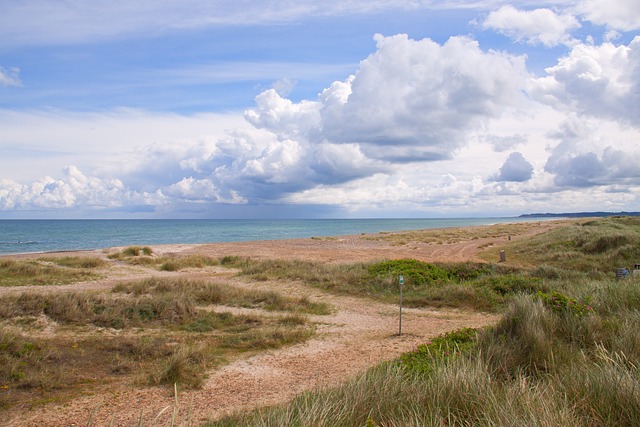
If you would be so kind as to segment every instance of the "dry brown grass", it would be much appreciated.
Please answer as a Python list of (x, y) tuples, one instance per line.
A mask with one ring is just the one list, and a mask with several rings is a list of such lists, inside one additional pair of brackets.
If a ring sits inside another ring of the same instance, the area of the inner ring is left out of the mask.
[(503, 238), (506, 240), (510, 235), (513, 236), (528, 232), (538, 226), (538, 222), (529, 222), (525, 223), (520, 223), (500, 224), (485, 226), (458, 228), (430, 229), (404, 232), (386, 233), (382, 233), (378, 235), (363, 237), (369, 240), (382, 240), (397, 246), (415, 244), (419, 243), (424, 244), (447, 244), (464, 242), (481, 239), (492, 238)]
[[(23, 405), (33, 406), (51, 401), (64, 402), (105, 384), (130, 384), (135, 386), (179, 384), (181, 388), (199, 387), (210, 370), (241, 353), (281, 347), (306, 340), (314, 334), (314, 327), (302, 313), (309, 312), (329, 312), (326, 304), (317, 306), (303, 298), (285, 297), (274, 292), (245, 291), (204, 281), (177, 279), (151, 279), (120, 284), (111, 292), (82, 291), (58, 293), (29, 291), (0, 296), (0, 409)], [(279, 311), (282, 315), (264, 314), (240, 315), (212, 310), (221, 304)]]
[(108, 263), (100, 258), (92, 257), (64, 257), (62, 258), (41, 258), (30, 260), (16, 260), (7, 258), (0, 259), (0, 286), (56, 285), (73, 283), (78, 281), (95, 279), (101, 276), (99, 270), (106, 267)]

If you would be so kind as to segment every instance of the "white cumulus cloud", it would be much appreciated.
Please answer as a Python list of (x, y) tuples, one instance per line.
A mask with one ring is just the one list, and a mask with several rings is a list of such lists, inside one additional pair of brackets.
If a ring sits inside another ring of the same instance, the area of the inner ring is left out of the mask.
[(517, 104), (520, 91), (527, 75), (523, 58), (495, 52), (483, 52), (477, 42), (463, 37), (454, 37), (441, 45), (429, 39), (413, 40), (404, 35), (388, 37), (376, 36), (378, 50), (364, 61), (350, 83), (351, 91), (345, 103), (333, 103), (322, 110), (324, 136), (332, 141), (361, 143), (364, 152), (374, 158), (407, 161), (449, 158), (453, 152), (467, 143), (468, 133), (490, 118), (499, 116), (507, 106)]
[(638, 127), (640, 123), (637, 119), (640, 115), (640, 37), (635, 37), (628, 46), (605, 43), (597, 46), (584, 44), (575, 45), (569, 54), (559, 60), (557, 65), (546, 69), (548, 76), (533, 81), (531, 89), (532, 96), (557, 108), (595, 116), (619, 119)]
[(582, 15), (586, 19), (596, 24), (605, 25), (615, 30), (630, 31), (640, 29), (640, 2), (632, 0), (584, 0), (579, 2), (575, 8), (576, 12)]
[(559, 14), (552, 10), (544, 8), (532, 10), (520, 10), (510, 5), (506, 5), (489, 14), (482, 24), (482, 28), (495, 30), (519, 42), (524, 42), (535, 45), (540, 44), (549, 47), (565, 44), (574, 44), (575, 40), (571, 36), (571, 31), (581, 27), (580, 22), (571, 14)]
[(91, 209), (96, 208), (100, 209), (123, 206), (129, 204), (161, 204), (163, 200), (160, 194), (151, 194), (135, 192), (126, 188), (119, 179), (102, 179), (85, 175), (76, 166), (69, 166), (64, 169), (62, 178), (56, 179), (46, 176), (27, 185), (22, 185), (7, 179), (0, 180), (0, 210), (7, 210), (11, 209), (22, 210), (72, 208), (79, 207)]

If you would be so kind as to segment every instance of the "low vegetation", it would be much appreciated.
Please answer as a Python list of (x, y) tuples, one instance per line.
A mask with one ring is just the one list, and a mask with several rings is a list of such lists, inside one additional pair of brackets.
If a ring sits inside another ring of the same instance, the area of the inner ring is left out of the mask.
[(240, 269), (241, 274), (256, 280), (301, 280), (313, 286), (333, 292), (358, 296), (365, 296), (387, 302), (396, 302), (399, 297), (399, 275), (404, 276), (403, 303), (410, 307), (439, 307), (460, 308), (492, 312), (499, 310), (512, 295), (519, 292), (545, 292), (551, 289), (538, 274), (527, 270), (503, 265), (494, 265), (482, 263), (470, 263), (432, 264), (409, 259), (393, 260), (371, 263), (344, 265), (334, 265), (292, 260), (254, 260), (237, 258), (227, 264)]
[(62, 285), (84, 280), (91, 280), (100, 277), (100, 270), (109, 264), (105, 261), (96, 257), (71, 257), (53, 258), (49, 257), (29, 260), (0, 259), (0, 286), (54, 285)]
[[(110, 292), (60, 292), (56, 293), (30, 292), (10, 294), (0, 297), (0, 408), (25, 403), (32, 405), (53, 400), (62, 401), (69, 399), (87, 389), (115, 381), (129, 381), (139, 385), (179, 384), (181, 388), (200, 387), (205, 380), (207, 371), (241, 352), (266, 350), (304, 341), (313, 336), (314, 326), (307, 319), (307, 314), (327, 314), (330, 309), (328, 305), (310, 302), (307, 298), (286, 297), (273, 292), (247, 291), (231, 286), (177, 278), (167, 279), (154, 278), (119, 284)], [(231, 314), (225, 306), (256, 309), (255, 314)], [(262, 310), (273, 311), (273, 315), (261, 315)]]
[(640, 218), (609, 218), (577, 223), (532, 239), (532, 243), (516, 242), (506, 247), (522, 268), (488, 271), (475, 267), (463, 281), (456, 278), (455, 269), (439, 266), (451, 276), (449, 284), (432, 284), (432, 288), (463, 286), (492, 292), (505, 298), (501, 301), (503, 316), (496, 326), (482, 330), (461, 330), (434, 339), (395, 361), (378, 366), (342, 386), (303, 393), (288, 404), (233, 416), (208, 424), (212, 426), (349, 425), (372, 426), (500, 425), (629, 426), (640, 425), (640, 339), (637, 333), (640, 327), (640, 277), (615, 279), (615, 267), (640, 261)]
[[(591, 277), (602, 278), (610, 277), (615, 268), (632, 268), (634, 263), (640, 262), (640, 229), (638, 217), (611, 217), (593, 220), (580, 220), (570, 225), (555, 229), (547, 233), (529, 238), (525, 240), (512, 242), (499, 249), (505, 249), (509, 263), (524, 266), (529, 269), (546, 269), (555, 275), (564, 274), (571, 280), (577, 274), (587, 274)], [(489, 260), (496, 255), (485, 253), (484, 257)]]
[(201, 268), (219, 265), (219, 259), (200, 255), (170, 255), (156, 256), (151, 247), (146, 247), (130, 246), (119, 251), (108, 254), (108, 258), (114, 260), (122, 261), (132, 265), (142, 265), (156, 268), (162, 271), (178, 271), (189, 268)]
[[(495, 326), (481, 330), (463, 329), (434, 338), (396, 360), (375, 367), (341, 386), (303, 393), (287, 404), (226, 417), (209, 426), (351, 425), (358, 426), (506, 425), (629, 426), (640, 424), (640, 275), (617, 280), (614, 269), (640, 263), (640, 218), (616, 217), (579, 221), (532, 238), (508, 240), (508, 233), (526, 232), (532, 223), (492, 231), (479, 227), (465, 236), (459, 231), (443, 232), (440, 242), (483, 238), (494, 232), (505, 238), (503, 246), (487, 249), (486, 260), (497, 260), (497, 250), (506, 250), (508, 263), (425, 263), (409, 259), (345, 265), (334, 265), (288, 260), (259, 261), (233, 256), (216, 259), (180, 256), (158, 256), (150, 250), (127, 248), (109, 256), (111, 260), (171, 271), (216, 266), (235, 269), (247, 280), (298, 280), (327, 291), (393, 302), (398, 300), (400, 275), (404, 276), (403, 303), (415, 307), (450, 307), (498, 312), (503, 316)], [(331, 307), (301, 298), (289, 298), (275, 292), (246, 291), (201, 280), (184, 280), (178, 275), (170, 279), (155, 278), (119, 284), (110, 292), (15, 293), (0, 297), (0, 408), (23, 404), (36, 405), (53, 400), (64, 401), (93, 388), (121, 380), (140, 385), (200, 387), (206, 379), (206, 371), (243, 352), (268, 349), (303, 341), (314, 333), (307, 315), (327, 313)], [(81, 277), (97, 277), (106, 260), (42, 258), (31, 261), (0, 260), (1, 285), (69, 283)], [(433, 231), (395, 235), (375, 236), (398, 244), (429, 244)], [(256, 308), (255, 314), (234, 314), (223, 307)]]
[(503, 224), (499, 224), (488, 226), (483, 226), (456, 228), (431, 229), (389, 233), (381, 233), (377, 235), (366, 236), (365, 238), (371, 240), (383, 240), (395, 246), (423, 244), (448, 244), (488, 238), (502, 238), (507, 241), (509, 236), (521, 234), (530, 231), (538, 226), (538, 222), (521, 222), (523, 223)]

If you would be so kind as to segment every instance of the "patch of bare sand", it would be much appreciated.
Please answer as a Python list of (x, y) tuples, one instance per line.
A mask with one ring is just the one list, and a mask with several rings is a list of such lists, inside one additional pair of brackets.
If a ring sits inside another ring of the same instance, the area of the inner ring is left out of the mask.
[[(336, 309), (332, 315), (311, 317), (317, 324), (317, 336), (306, 343), (240, 358), (219, 369), (212, 371), (200, 390), (179, 391), (181, 413), (178, 420), (183, 423), (189, 418), (194, 425), (236, 411), (286, 402), (298, 393), (312, 388), (338, 384), (380, 362), (394, 358), (432, 337), (462, 327), (481, 327), (496, 321), (497, 316), (456, 310), (407, 309), (403, 310), (403, 335), (398, 336), (398, 307), (360, 298), (331, 295), (296, 282), (268, 282), (251, 283), (214, 271), (190, 273), (192, 277), (206, 276), (213, 280), (233, 281), (233, 285), (276, 290), (295, 295), (307, 295), (311, 300), (329, 302)], [(384, 241), (366, 239), (361, 236), (346, 236), (332, 239), (304, 239), (199, 245), (166, 245), (153, 248), (156, 253), (200, 254), (217, 257), (234, 255), (258, 258), (299, 259), (326, 262), (351, 262), (409, 257), (427, 261), (454, 261), (477, 260), (478, 249), (502, 242), (503, 238), (486, 238), (439, 245), (424, 244), (393, 246)], [(62, 404), (51, 404), (19, 413), (9, 412), (6, 426), (66, 426), (85, 425), (94, 410), (93, 425), (135, 426), (142, 415), (143, 425), (149, 425), (159, 412), (175, 403), (172, 391), (158, 387), (135, 388), (130, 385), (122, 385)], [(96, 281), (61, 287), (66, 289), (106, 289), (124, 279), (158, 275), (157, 271), (122, 267), (115, 276)], [(159, 425), (167, 425), (172, 416), (170, 409), (157, 419)], [(548, 230), (548, 225), (527, 232), (527, 236)]]

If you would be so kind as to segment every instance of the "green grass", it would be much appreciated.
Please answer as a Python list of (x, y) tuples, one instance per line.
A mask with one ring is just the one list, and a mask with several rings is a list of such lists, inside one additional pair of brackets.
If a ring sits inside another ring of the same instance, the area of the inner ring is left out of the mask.
[(612, 217), (593, 220), (583, 220), (522, 241), (513, 242), (484, 254), (487, 258), (493, 256), (500, 249), (505, 249), (509, 264), (519, 264), (535, 268), (554, 268), (566, 271), (570, 274), (581, 274), (599, 278), (613, 277), (616, 267), (625, 267), (632, 268), (634, 263), (640, 262), (640, 217)]
[(403, 275), (405, 279), (403, 290), (403, 303), (410, 307), (443, 307), (468, 309), (493, 312), (500, 309), (511, 296), (519, 292), (535, 293), (539, 291), (549, 291), (548, 287), (541, 278), (526, 270), (509, 266), (481, 263), (441, 263), (435, 264), (406, 259), (344, 265), (331, 265), (303, 261), (287, 260), (254, 260), (238, 258), (234, 260), (234, 266), (240, 269), (241, 274), (258, 281), (267, 280), (300, 280), (308, 284), (334, 293), (373, 298), (388, 303), (396, 303), (399, 297), (399, 275)]
[(49, 262), (65, 267), (84, 269), (101, 268), (106, 268), (109, 264), (107, 261), (101, 258), (97, 257), (69, 256), (63, 257), (47, 257), (39, 258), (38, 261), (42, 261)]
[[(464, 329), (435, 338), (395, 361), (380, 365), (338, 387), (305, 392), (287, 404), (229, 416), (207, 426), (307, 426), (359, 425), (400, 426), (472, 425), (477, 426), (512, 425), (637, 425), (640, 421), (640, 375), (637, 345), (627, 338), (624, 345), (620, 342), (620, 329), (610, 329), (597, 310), (586, 316), (555, 310), (534, 295), (521, 295), (512, 301), (502, 320), (496, 327), (478, 331)], [(625, 328), (625, 336), (640, 327), (640, 316), (635, 316)], [(640, 292), (640, 282), (628, 284)]]
[[(569, 226), (534, 238), (532, 244), (517, 243), (518, 255), (534, 266), (527, 270), (514, 270), (488, 274), (472, 275), (466, 280), (474, 286), (503, 297), (503, 316), (496, 326), (479, 331), (461, 330), (435, 338), (394, 361), (377, 366), (337, 387), (307, 391), (286, 404), (229, 416), (206, 425), (213, 426), (344, 426), (501, 426), (505, 425), (630, 426), (640, 425), (640, 321), (640, 277), (616, 280), (610, 267), (637, 256), (634, 247), (640, 246), (638, 218), (608, 218)], [(633, 255), (622, 255), (623, 248)]]

